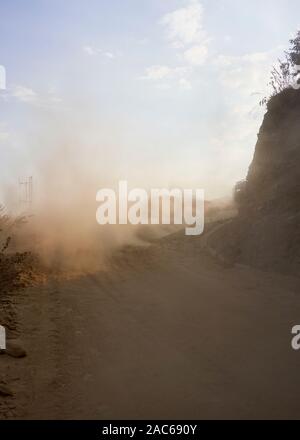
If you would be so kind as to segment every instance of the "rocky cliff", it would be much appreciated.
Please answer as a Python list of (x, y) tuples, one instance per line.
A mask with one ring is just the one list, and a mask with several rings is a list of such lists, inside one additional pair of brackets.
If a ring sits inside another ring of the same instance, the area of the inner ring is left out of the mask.
[(279, 270), (300, 275), (300, 92), (293, 89), (287, 89), (271, 99), (259, 133), (254, 155), (246, 180), (240, 185), (237, 199), (239, 211), (237, 218), (220, 229), (211, 237), (211, 244), (222, 254), (233, 261), (253, 265), (263, 269)]

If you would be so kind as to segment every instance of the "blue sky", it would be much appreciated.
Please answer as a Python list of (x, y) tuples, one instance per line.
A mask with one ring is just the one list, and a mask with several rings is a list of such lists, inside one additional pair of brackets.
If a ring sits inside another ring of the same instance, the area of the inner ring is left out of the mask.
[(0, 65), (5, 66), (7, 77), (7, 90), (0, 92), (0, 176), (2, 185), (16, 182), (19, 175), (41, 174), (41, 164), (53, 154), (57, 155), (62, 145), (70, 143), (73, 156), (83, 157), (86, 168), (91, 167), (94, 173), (105, 177), (107, 181), (126, 179), (135, 186), (196, 186), (205, 189), (209, 198), (229, 194), (235, 181), (244, 177), (253, 153), (256, 137), (264, 113), (257, 103), (265, 94), (271, 68), (299, 27), (300, 5), (298, 0), (150, 0), (26, 0), (0, 0)]

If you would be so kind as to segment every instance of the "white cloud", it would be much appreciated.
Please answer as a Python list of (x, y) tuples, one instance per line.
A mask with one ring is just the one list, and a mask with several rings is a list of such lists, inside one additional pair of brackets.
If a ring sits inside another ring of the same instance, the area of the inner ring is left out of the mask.
[(259, 63), (267, 61), (270, 58), (271, 52), (254, 52), (256, 53), (251, 53), (239, 56), (233, 56), (219, 55), (214, 62), (217, 65), (221, 67), (226, 67), (239, 64), (252, 63)]
[(90, 56), (93, 56), (99, 54), (98, 49), (96, 49), (91, 46), (84, 46), (83, 49), (84, 52)]
[(108, 58), (113, 59), (115, 58), (115, 55), (111, 52), (105, 52), (102, 54)]
[(193, 87), (190, 82), (186, 77), (190, 72), (190, 67), (178, 67), (172, 68), (168, 66), (158, 65), (156, 66), (152, 66), (146, 69), (146, 74), (139, 79), (141, 79), (153, 82), (155, 83), (155, 87), (162, 90), (167, 90), (174, 87), (180, 88), (184, 90), (189, 90)]
[(203, 65), (206, 61), (208, 57), (208, 49), (206, 45), (197, 45), (192, 47), (184, 52), (184, 57), (186, 61), (190, 64), (195, 66), (199, 65)]
[(156, 65), (155, 66), (151, 66), (146, 69), (146, 73), (144, 77), (142, 77), (143, 79), (150, 80), (154, 80), (154, 81), (163, 79), (169, 76), (171, 71), (171, 70), (168, 66)]
[(16, 86), (12, 93), (12, 97), (13, 96), (19, 100), (19, 101), (27, 103), (32, 103), (37, 102), (38, 98), (36, 93), (30, 88), (19, 85), (20, 86)]
[(165, 66), (154, 66), (147, 69), (145, 78), (155, 80), (159, 80), (167, 78), (177, 78), (176, 84), (183, 88), (187, 89), (191, 89), (191, 76), (195, 67), (202, 65), (207, 61), (209, 54), (208, 47), (209, 39), (203, 27), (203, 7), (199, 0), (190, 0), (186, 7), (180, 8), (164, 15), (160, 22), (166, 28), (166, 36), (171, 45), (177, 52), (177, 57), (185, 64), (184, 67), (172, 68)]
[(56, 91), (55, 87), (50, 87), (50, 90), (49, 88), (48, 93), (46, 99), (48, 102), (57, 103), (61, 103), (62, 101), (62, 99), (57, 95), (57, 91)]
[(265, 62), (268, 58), (269, 54), (265, 52), (256, 52), (258, 53), (253, 53), (244, 55), (242, 58), (242, 60), (247, 62), (254, 63)]
[(219, 76), (221, 84), (226, 87), (237, 90), (244, 94), (262, 93), (263, 94), (268, 92), (268, 81), (272, 65), (276, 62), (277, 56), (277, 51), (270, 51), (268, 52), (260, 52), (247, 54), (239, 56), (228, 56), (220, 55), (215, 59), (214, 64), (219, 70)]
[(182, 89), (186, 90), (190, 90), (192, 89), (192, 85), (191, 85), (190, 81), (186, 80), (188, 79), (182, 78), (179, 81), (179, 85)]
[(189, 44), (193, 44), (199, 42), (206, 37), (206, 35), (202, 27), (203, 8), (199, 1), (195, 0), (191, 0), (189, 5), (174, 11), (165, 15), (162, 20), (162, 24), (166, 26), (167, 30), (167, 38), (175, 48), (179, 48)]
[(155, 65), (147, 68), (145, 74), (145, 75), (141, 78), (145, 80), (156, 81), (175, 78), (179, 76), (186, 75), (184, 74), (188, 73), (188, 68), (184, 67), (178, 67), (172, 68), (168, 66), (160, 65)]
[(103, 51), (100, 49), (96, 47), (89, 45), (87, 45), (83, 47), (83, 50), (87, 55), (92, 56), (102, 56), (110, 59), (114, 59), (116, 56), (115, 54), (109, 51)]
[(47, 93), (41, 94), (41, 95), (37, 93), (32, 89), (28, 87), (22, 85), (18, 85), (11, 91), (10, 95), (20, 102), (32, 105), (39, 107), (48, 107), (52, 105), (61, 103), (62, 100), (59, 96), (58, 97), (54, 88), (50, 88)]
[(218, 55), (216, 59), (214, 61), (214, 65), (221, 68), (225, 68), (232, 65), (232, 63), (234, 59), (234, 57), (223, 55)]
[(162, 18), (160, 22), (166, 29), (166, 35), (168, 40), (171, 44), (178, 52), (178, 57), (186, 64), (182, 67), (176, 67), (172, 68), (165, 65), (154, 65), (147, 68), (145, 75), (141, 78), (144, 79), (158, 82), (163, 80), (164, 82), (176, 79), (176, 84), (187, 90), (191, 88), (190, 76), (192, 72), (193, 67), (204, 64), (208, 57), (208, 39), (202, 23), (203, 19), (203, 8), (199, 0), (190, 0), (188, 5), (168, 13)]
[(166, 91), (166, 90), (170, 90), (172, 87), (170, 83), (164, 82), (166, 83), (156, 83), (155, 86), (156, 89)]
[(1, 124), (0, 122), (0, 143), (4, 142), (8, 140), (10, 136), (8, 130), (7, 132), (6, 124), (2, 122)]

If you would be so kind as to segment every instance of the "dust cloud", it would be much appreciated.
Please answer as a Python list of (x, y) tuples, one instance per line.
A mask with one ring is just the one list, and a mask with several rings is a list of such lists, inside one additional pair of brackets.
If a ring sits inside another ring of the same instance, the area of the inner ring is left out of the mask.
[[(55, 270), (63, 268), (67, 270), (94, 271), (105, 267), (106, 259), (118, 248), (125, 245), (140, 245), (178, 229), (178, 227), (152, 226), (112, 225), (100, 226), (96, 221), (96, 211), (99, 205), (96, 201), (97, 191), (102, 188), (117, 189), (119, 180), (127, 180), (130, 187), (138, 187), (148, 190), (152, 187), (161, 188), (181, 187), (176, 185), (176, 177), (171, 171), (172, 163), (160, 165), (155, 169), (148, 161), (142, 150), (137, 160), (130, 152), (130, 145), (125, 147), (115, 127), (123, 127), (122, 121), (106, 122), (102, 123), (97, 116), (93, 116), (93, 111), (79, 111), (77, 105), (77, 112), (66, 108), (61, 112), (37, 109), (30, 116), (32, 130), (27, 132), (22, 141), (23, 160), (16, 164), (14, 172), (16, 182), (19, 175), (33, 176), (33, 202), (29, 220), (23, 233), (22, 242), (25, 247), (32, 249), (40, 255), (44, 263)], [(7, 185), (6, 202), (8, 207), (11, 200), (17, 201), (11, 184)], [(19, 206), (17, 211), (23, 213), (28, 208)], [(178, 176), (182, 187), (182, 177)], [(81, 107), (86, 110), (86, 104)]]

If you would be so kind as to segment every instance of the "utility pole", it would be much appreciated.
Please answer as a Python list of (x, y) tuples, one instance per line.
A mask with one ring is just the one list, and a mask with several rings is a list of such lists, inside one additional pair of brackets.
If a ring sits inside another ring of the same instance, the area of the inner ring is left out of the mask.
[(32, 211), (33, 195), (33, 178), (31, 175), (30, 177), (23, 179), (19, 178), (19, 202), (21, 209), (22, 210), (23, 210), (27, 213), (31, 213)]

